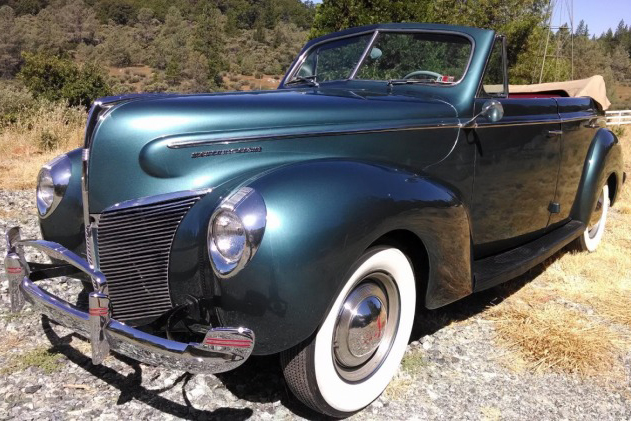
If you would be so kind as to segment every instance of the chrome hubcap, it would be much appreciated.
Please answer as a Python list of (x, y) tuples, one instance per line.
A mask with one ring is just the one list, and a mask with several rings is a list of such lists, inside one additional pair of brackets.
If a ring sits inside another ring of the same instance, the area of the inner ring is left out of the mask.
[(590, 221), (591, 223), (588, 229), (588, 234), (590, 238), (594, 238), (598, 231), (603, 212), (604, 201), (605, 199), (604, 195), (604, 191), (601, 191), (601, 195), (600, 195), (593, 213)]
[(333, 355), (337, 370), (341, 377), (349, 381), (359, 381), (371, 375), (381, 364), (387, 355), (395, 335), (399, 317), (398, 292), (392, 278), (384, 273), (372, 273), (359, 282), (347, 297), (339, 314), (334, 334)]
[(367, 361), (382, 341), (387, 321), (387, 308), (385, 294), (375, 283), (365, 283), (356, 288), (349, 296), (345, 302), (339, 318), (335, 336), (336, 345), (335, 354), (340, 363), (347, 367), (357, 366)]

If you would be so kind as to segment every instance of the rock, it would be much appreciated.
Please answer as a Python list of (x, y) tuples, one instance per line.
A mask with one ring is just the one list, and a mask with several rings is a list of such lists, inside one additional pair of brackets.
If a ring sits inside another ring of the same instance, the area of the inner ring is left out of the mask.
[(42, 386), (38, 384), (34, 384), (36, 385), (31, 385), (24, 388), (24, 392), (28, 394), (32, 394), (38, 391)]

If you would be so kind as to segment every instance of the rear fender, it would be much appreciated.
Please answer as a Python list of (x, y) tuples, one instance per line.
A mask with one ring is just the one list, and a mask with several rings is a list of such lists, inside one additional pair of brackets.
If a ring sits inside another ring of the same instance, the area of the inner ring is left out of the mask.
[(618, 188), (614, 191), (615, 195), (612, 199), (612, 203), (614, 203), (619, 193), (622, 182), (622, 170), (623, 166), (621, 146), (617, 137), (609, 129), (601, 128), (597, 132), (592, 141), (585, 160), (577, 194), (571, 213), (572, 219), (588, 224), (592, 213), (595, 208), (601, 189), (607, 181), (610, 174), (615, 174)]

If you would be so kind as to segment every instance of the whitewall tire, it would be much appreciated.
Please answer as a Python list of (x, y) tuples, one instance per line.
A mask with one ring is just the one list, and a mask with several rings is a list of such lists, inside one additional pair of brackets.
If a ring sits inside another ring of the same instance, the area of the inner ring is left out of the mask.
[(380, 396), (395, 374), (408, 344), (415, 314), (416, 292), (413, 269), (408, 259), (400, 250), (390, 247), (377, 247), (369, 250), (359, 259), (326, 317), (316, 334), (301, 344), (281, 354), (281, 362), (287, 383), (294, 394), (303, 402), (315, 410), (330, 416), (345, 417), (363, 408)]
[(605, 227), (610, 203), (608, 186), (606, 183), (601, 190), (594, 212), (596, 213), (596, 219), (593, 219), (582, 235), (577, 239), (575, 244), (577, 249), (581, 251), (595, 252), (604, 235)]

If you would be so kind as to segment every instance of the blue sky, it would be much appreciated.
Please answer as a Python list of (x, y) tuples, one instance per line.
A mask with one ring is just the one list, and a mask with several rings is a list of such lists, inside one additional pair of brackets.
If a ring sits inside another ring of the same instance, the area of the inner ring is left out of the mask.
[[(631, 24), (631, 0), (574, 0), (574, 14), (575, 28), (582, 18), (587, 24), (591, 35), (594, 34), (598, 36), (605, 32), (611, 27), (614, 31), (621, 19), (624, 19), (627, 25)], [(557, 0), (560, 4), (562, 0)]]
[[(574, 12), (575, 28), (582, 18), (587, 23), (590, 33), (598, 36), (603, 32), (610, 28), (614, 31), (621, 19), (624, 19), (627, 25), (631, 24), (631, 0), (574, 0)], [(569, 20), (567, 10), (567, 4), (571, 4), (571, 0), (556, 0), (557, 6), (555, 10), (555, 16), (553, 20), (553, 26), (558, 26), (559, 18), (559, 14), (564, 15), (569, 25)], [(315, 3), (321, 3), (321, 0), (315, 0)]]

